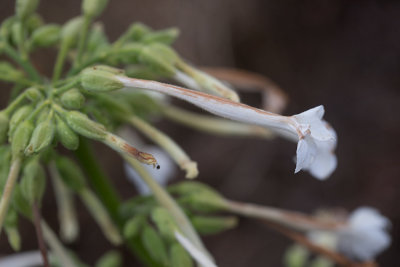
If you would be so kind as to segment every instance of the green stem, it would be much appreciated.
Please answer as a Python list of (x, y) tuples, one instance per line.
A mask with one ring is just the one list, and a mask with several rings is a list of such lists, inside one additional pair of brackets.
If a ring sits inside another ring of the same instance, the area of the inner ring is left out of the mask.
[(19, 106), (23, 100), (25, 100), (26, 95), (27, 94), (23, 93), (21, 94), (14, 100), (10, 103), (8, 107), (4, 110), (7, 115), (10, 115), (15, 109), (15, 108)]
[(132, 158), (128, 157), (124, 157), (125, 161), (129, 163), (139, 174), (143, 180), (151, 190), (155, 197), (158, 201), (160, 205), (167, 209), (175, 220), (180, 229), (184, 234), (197, 248), (210, 257), (211, 260), (213, 260), (212, 256), (207, 250), (203, 244), (199, 236), (190, 222), (186, 215), (179, 206), (173, 198), (169, 195), (167, 191), (162, 188), (151, 176), (145, 169), (140, 162)]
[(74, 63), (74, 67), (79, 66), (82, 60), (83, 53), (84, 53), (87, 41), (88, 31), (91, 24), (92, 18), (87, 16), (85, 16), (84, 21), (83, 28), (81, 33), (79, 42), (78, 47), (78, 51), (77, 56)]
[(4, 48), (5, 53), (22, 67), (28, 74), (32, 79), (38, 82), (40, 82), (41, 79), (39, 74), (29, 61), (27, 58), (22, 58), (18, 52), (9, 45), (7, 44), (5, 44), (3, 48)]
[(80, 162), (82, 167), (87, 175), (96, 193), (100, 198), (112, 218), (117, 224), (117, 225), (122, 226), (122, 221), (119, 215), (118, 209), (120, 205), (120, 199), (116, 191), (111, 183), (109, 178), (105, 175), (97, 161), (92, 150), (90, 145), (86, 139), (81, 138), (79, 147), (76, 151), (77, 158)]
[(1, 232), (2, 226), (8, 210), (9, 204), (14, 188), (16, 182), (21, 168), (21, 158), (16, 158), (12, 163), (10, 169), (6, 183), (1, 197), (0, 204), (0, 234)]
[(69, 49), (69, 45), (65, 43), (62, 43), (62, 44), (59, 51), (54, 68), (53, 76), (52, 80), (52, 84), (55, 84), (59, 79), (61, 75), (63, 66)]

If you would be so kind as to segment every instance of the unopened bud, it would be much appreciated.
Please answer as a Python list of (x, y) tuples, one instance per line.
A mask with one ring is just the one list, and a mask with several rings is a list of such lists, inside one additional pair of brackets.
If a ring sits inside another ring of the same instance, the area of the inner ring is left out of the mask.
[(56, 161), (55, 162), (60, 175), (60, 176), (65, 184), (72, 190), (76, 192), (80, 192), (85, 188), (86, 184), (85, 178), (83, 173), (80, 168), (75, 162), (70, 159), (66, 157), (57, 157)]
[(91, 67), (84, 70), (81, 74), (81, 81), (83, 88), (89, 91), (98, 92), (103, 92), (112, 91), (124, 88), (124, 84), (119, 80), (112, 73), (100, 70), (96, 70), (95, 67)]
[(196, 230), (201, 234), (207, 235), (208, 234), (216, 234), (220, 232), (234, 228), (237, 224), (238, 221), (236, 217), (230, 216), (231, 217), (213, 216), (193, 216), (192, 218), (191, 216), (191, 221)]
[(21, 248), (21, 239), (20, 235), (18, 231), (18, 215), (16, 211), (11, 207), (10, 207), (7, 213), (4, 223), (5, 232), (6, 232), (10, 246), (12, 247), (14, 251), (19, 251)]
[(82, 3), (82, 13), (86, 16), (91, 17), (89, 18), (94, 18), (98, 16), (102, 13), (106, 6), (108, 2), (108, 0), (83, 0)]
[(178, 243), (174, 243), (171, 247), (170, 250), (170, 254), (171, 266), (178, 267), (193, 267), (194, 265), (191, 257), (185, 249)]
[(146, 221), (146, 217), (142, 215), (135, 215), (134, 217), (128, 220), (124, 226), (123, 232), (123, 236), (127, 239), (133, 238), (134, 237), (138, 235)]
[(22, 29), (22, 23), (19, 21), (18, 21), (14, 23), (11, 28), (11, 39), (13, 43), (13, 44), (17, 45), (21, 43)]
[(0, 39), (7, 40), (8, 40), (12, 30), (12, 26), (16, 21), (16, 17), (12, 16), (14, 17), (10, 17), (2, 21), (0, 28)]
[(37, 125), (33, 132), (30, 142), (25, 150), (25, 155), (29, 156), (33, 154), (34, 153), (38, 153), (49, 146), (52, 142), (54, 138), (55, 130), (55, 125), (52, 119), (47, 119)]
[(103, 49), (108, 46), (109, 46), (109, 42), (105, 33), (104, 32), (103, 25), (100, 23), (95, 23), (92, 27), (92, 28), (89, 34), (87, 45), (87, 49), (89, 52), (93, 52), (93, 53), (101, 49), (104, 51)]
[(118, 49), (117, 53), (114, 54), (112, 58), (122, 63), (129, 64), (135, 64), (139, 63), (139, 56), (142, 50), (145, 46), (143, 44), (135, 43), (128, 43), (119, 48)]
[(151, 226), (147, 225), (144, 229), (141, 236), (142, 242), (147, 251), (152, 257), (154, 260), (164, 265), (168, 265), (168, 255), (166, 247), (163, 241), (159, 235)]
[(24, 121), (17, 127), (14, 134), (13, 134), (11, 146), (12, 148), (12, 153), (13, 159), (17, 157), (22, 156), (30, 140), (34, 128), (33, 124), (29, 121)]
[(36, 88), (29, 88), (25, 91), (26, 95), (26, 96), (30, 101), (35, 102), (39, 100), (43, 99), (43, 96), (41, 92)]
[(19, 79), (24, 77), (24, 75), (22, 71), (16, 69), (14, 66), (7, 62), (0, 62), (0, 79), (2, 80), (11, 82), (18, 81)]
[(76, 17), (72, 19), (71, 19), (62, 27), (61, 32), (61, 39), (64, 44), (68, 46), (71, 45), (76, 42), (76, 41), (83, 26), (84, 21), (83, 17)]
[(109, 251), (99, 259), (95, 265), (95, 267), (115, 267), (122, 266), (122, 258), (120, 254), (116, 251)]
[(168, 211), (164, 208), (158, 207), (153, 210), (151, 214), (152, 221), (154, 222), (161, 235), (166, 239), (170, 241), (174, 241), (175, 239), (175, 234), (174, 234), (177, 228), (178, 228), (173, 218)]
[(53, 24), (48, 24), (46, 25), (41, 27), (35, 30), (32, 35), (32, 45), (35, 47), (46, 47), (54, 45), (58, 42), (60, 35), (61, 28), (59, 25)]
[(226, 206), (226, 202), (223, 197), (218, 194), (210, 192), (201, 192), (203, 193), (193, 194), (180, 198), (179, 201), (182, 204), (184, 204), (195, 210), (203, 212), (210, 212), (224, 210)]
[(31, 217), (32, 213), (31, 204), (30, 204), (22, 191), (21, 186), (20, 184), (17, 184), (14, 189), (12, 203), (14, 208), (20, 213), (29, 218)]
[(178, 38), (179, 34), (179, 30), (176, 28), (170, 28), (168, 29), (162, 30), (149, 33), (144, 36), (141, 41), (148, 44), (153, 43), (158, 43), (171, 44)]
[(44, 23), (43, 19), (39, 14), (35, 13), (31, 15), (27, 18), (26, 24), (27, 30), (28, 28), (29, 33), (33, 33), (33, 31), (42, 26)]
[(94, 70), (98, 70), (107, 72), (118, 75), (124, 75), (125, 73), (126, 72), (122, 69), (116, 68), (106, 65), (97, 65), (92, 67)]
[(28, 105), (20, 107), (18, 110), (17, 109), (11, 117), (9, 125), (9, 131), (8, 136), (9, 134), (9, 140), (12, 141), (14, 133), (17, 127), (24, 119), (30, 115), (33, 110), (33, 107), (31, 106), (26, 106)]
[(5, 112), (0, 112), (0, 145), (4, 143), (5, 142), (7, 138), (7, 134), (9, 126), (9, 118)]
[(65, 117), (66, 121), (69, 126), (73, 130), (77, 133), (88, 138), (98, 140), (102, 140), (106, 137), (107, 133), (105, 127), (102, 125), (92, 120), (86, 115), (80, 112), (76, 111), (71, 111), (67, 112)]
[(82, 108), (85, 101), (85, 97), (84, 96), (78, 89), (74, 88), (66, 92), (61, 96), (61, 102), (64, 107), (68, 109), (78, 109)]
[(16, 0), (16, 4), (15, 8), (16, 10), (16, 14), (19, 18), (20, 20), (24, 20), (28, 17), (33, 13), (34, 13), (39, 3), (39, 0)]
[(59, 140), (64, 147), (70, 150), (75, 150), (78, 148), (79, 144), (79, 138), (77, 134), (60, 118), (57, 115), (56, 120), (56, 132), (58, 140)]
[(127, 33), (125, 34), (128, 40), (139, 41), (146, 35), (152, 32), (151, 28), (141, 23), (133, 23), (127, 31)]
[(139, 56), (139, 61), (144, 64), (145, 64), (154, 71), (161, 74), (161, 75), (168, 76), (173, 76), (176, 72), (177, 71), (175, 67), (174, 66), (174, 61), (170, 60), (170, 55), (165, 55), (161, 52), (158, 50), (151, 47), (146, 47), (141, 50), (141, 52)]
[(33, 159), (28, 162), (24, 168), (20, 184), (21, 190), (26, 199), (31, 205), (35, 203), (40, 203), (43, 196), (45, 190), (46, 182), (45, 172), (43, 168), (37, 159)]

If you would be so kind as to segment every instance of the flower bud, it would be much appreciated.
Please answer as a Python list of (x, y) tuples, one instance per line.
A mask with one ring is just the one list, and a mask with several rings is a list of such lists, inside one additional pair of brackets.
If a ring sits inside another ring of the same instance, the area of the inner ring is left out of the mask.
[(178, 227), (177, 226), (173, 218), (170, 214), (165, 208), (157, 207), (152, 211), (151, 216), (152, 220), (155, 224), (160, 233), (163, 237), (169, 241), (174, 241), (175, 239), (175, 235), (174, 233)]
[(176, 28), (171, 28), (167, 29), (153, 32), (147, 34), (142, 38), (141, 42), (148, 44), (155, 43), (160, 43), (167, 44), (167, 45), (171, 44), (178, 38), (179, 34), (179, 30)]
[(12, 26), (16, 21), (16, 17), (12, 16), (14, 17), (10, 17), (2, 21), (0, 28), (0, 39), (2, 39), (6, 41), (8, 41), (10, 35), (12, 30)]
[(5, 142), (7, 138), (7, 134), (9, 126), (9, 118), (6, 114), (5, 112), (0, 112), (0, 145), (4, 143)]
[(12, 82), (17, 81), (22, 78), (24, 77), (24, 75), (22, 71), (16, 69), (14, 66), (7, 62), (0, 62), (0, 79), (6, 81)]
[(72, 190), (76, 192), (80, 192), (85, 188), (86, 184), (85, 178), (83, 173), (80, 168), (75, 162), (70, 159), (66, 157), (57, 157), (56, 161), (55, 162), (60, 175), (60, 176), (65, 184)]
[(54, 45), (58, 42), (60, 35), (61, 28), (59, 25), (53, 24), (48, 24), (39, 28), (34, 31), (31, 38), (32, 42), (33, 47), (48, 47)]
[(43, 96), (41, 92), (36, 88), (30, 87), (32, 88), (29, 88), (25, 91), (26, 95), (26, 96), (30, 101), (35, 102), (40, 100), (43, 99)]
[(193, 216), (192, 218), (191, 216), (191, 221), (196, 230), (201, 234), (207, 235), (208, 234), (216, 234), (220, 232), (234, 228), (237, 224), (238, 221), (236, 217), (230, 216), (231, 217), (213, 216)]
[(124, 35), (128, 40), (138, 41), (140, 40), (146, 35), (152, 32), (151, 28), (141, 23), (133, 23)]
[(76, 17), (72, 19), (71, 19), (62, 27), (61, 32), (61, 39), (64, 45), (69, 46), (76, 42), (76, 41), (83, 26), (84, 21), (83, 17)]
[(109, 47), (109, 42), (103, 28), (104, 28), (102, 24), (97, 22), (98, 23), (94, 23), (89, 34), (87, 45), (87, 51), (94, 53), (101, 50), (102, 52), (108, 45)]
[(106, 6), (108, 2), (108, 0), (83, 0), (82, 3), (82, 13), (86, 16), (90, 18), (94, 18), (98, 16), (102, 13)]
[(122, 266), (122, 258), (120, 254), (116, 251), (109, 251), (99, 259), (96, 263), (95, 267), (111, 267)]
[(46, 182), (45, 172), (43, 168), (37, 159), (32, 159), (25, 165), (20, 183), (21, 191), (26, 199), (31, 205), (35, 203), (40, 203), (43, 196), (45, 190)]
[(146, 221), (146, 220), (145, 216), (141, 215), (135, 215), (135, 216), (127, 221), (124, 226), (123, 232), (123, 236), (127, 239), (133, 238), (134, 237), (138, 235)]
[(94, 70), (98, 70), (107, 72), (118, 75), (124, 75), (125, 73), (126, 72), (122, 69), (116, 68), (106, 65), (97, 65), (93, 67)]
[(24, 20), (28, 17), (33, 13), (34, 13), (39, 3), (39, 0), (16, 0), (16, 4), (15, 8), (16, 10), (16, 14), (20, 20)]
[(81, 74), (81, 81), (83, 88), (89, 91), (99, 92), (103, 92), (112, 91), (124, 88), (124, 84), (119, 80), (112, 73), (100, 70), (97, 70), (93, 67), (84, 70)]
[(22, 191), (21, 186), (20, 184), (16, 184), (15, 188), (14, 189), (12, 203), (14, 208), (20, 213), (25, 216), (29, 218), (31, 218), (32, 212), (31, 206), (27, 199)]
[(43, 19), (39, 14), (35, 13), (31, 15), (27, 18), (26, 24), (27, 30), (28, 28), (29, 33), (33, 33), (33, 31), (42, 26), (44, 23)]
[(218, 193), (206, 192), (202, 192), (200, 193), (192, 194), (181, 198), (179, 199), (179, 203), (186, 205), (191, 208), (197, 211), (206, 212), (212, 212), (217, 211), (224, 210), (226, 206), (226, 202), (224, 198), (220, 195)]
[(30, 142), (25, 150), (25, 155), (29, 156), (33, 154), (34, 153), (38, 153), (49, 146), (52, 142), (54, 138), (55, 130), (55, 125), (52, 119), (47, 119), (37, 125), (33, 132)]
[(99, 140), (103, 140), (106, 136), (107, 134), (106, 130), (104, 126), (88, 118), (88, 116), (80, 112), (76, 111), (68, 111), (65, 117), (67, 123), (72, 130), (79, 134), (91, 139)]
[(33, 110), (32, 106), (30, 106), (26, 105), (21, 107), (16, 111), (14, 113), (11, 117), (9, 125), (9, 139), (11, 142), (15, 131), (15, 130), (20, 123), (31, 114)]
[(180, 244), (176, 243), (175, 243), (171, 246), (170, 250), (170, 254), (171, 266), (178, 267), (194, 267), (192, 259), (188, 253)]
[(155, 261), (163, 264), (164, 265), (168, 265), (168, 256), (166, 247), (163, 241), (158, 234), (151, 226), (147, 225), (144, 229), (142, 233), (141, 238), (143, 244), (147, 251)]
[(85, 97), (83, 95), (78, 89), (74, 88), (73, 88), (63, 94), (60, 99), (63, 106), (68, 109), (81, 109), (85, 101)]
[(8, 239), (8, 241), (10, 245), (14, 251), (19, 251), (21, 248), (21, 239), (20, 235), (18, 231), (18, 215), (16, 211), (11, 207), (10, 207), (7, 213), (4, 223), (5, 232), (6, 232)]
[(56, 120), (56, 132), (58, 140), (59, 140), (64, 147), (70, 150), (75, 150), (78, 148), (79, 144), (79, 138), (77, 134), (60, 118), (57, 115)]
[(145, 64), (154, 71), (162, 75), (169, 77), (169, 76), (173, 76), (176, 72), (177, 71), (175, 67), (174, 66), (174, 61), (170, 60), (171, 59), (170, 54), (167, 55), (163, 53), (164, 52), (159, 50), (152, 47), (146, 47), (141, 50), (141, 52), (139, 55), (139, 61), (144, 64)]
[(138, 58), (141, 52), (144, 47), (142, 44), (136, 43), (129, 43), (119, 48), (118, 49), (117, 53), (116, 53), (112, 55), (112, 59), (113, 59), (125, 64), (135, 64), (139, 63), (139, 59)]
[(17, 127), (13, 136), (11, 145), (12, 149), (12, 154), (13, 158), (15, 158), (21, 156), (24, 152), (28, 144), (32, 134), (34, 128), (33, 124), (29, 121), (24, 121)]
[(14, 23), (11, 28), (11, 39), (13, 43), (13, 44), (17, 45), (21, 43), (22, 29), (22, 23), (18, 21)]

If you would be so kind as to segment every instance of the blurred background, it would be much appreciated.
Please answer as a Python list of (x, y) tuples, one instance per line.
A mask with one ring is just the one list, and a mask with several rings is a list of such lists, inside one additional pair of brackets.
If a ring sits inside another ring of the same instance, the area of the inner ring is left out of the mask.
[[(291, 100), (284, 113), (292, 115), (321, 104), (325, 106), (327, 119), (336, 129), (338, 136), (337, 154), (339, 162), (337, 170), (327, 181), (321, 182), (304, 172), (294, 175), (295, 144), (279, 139), (271, 141), (242, 138), (223, 138), (199, 133), (169, 122), (159, 122), (159, 127), (172, 136), (182, 145), (193, 159), (198, 161), (200, 172), (199, 180), (212, 186), (231, 199), (273, 206), (310, 213), (319, 208), (330, 207), (342, 207), (350, 210), (363, 205), (376, 207), (392, 221), (393, 245), (376, 259), (383, 266), (399, 266), (400, 258), (400, 138), (400, 1), (356, 1), (322, 0), (291, 1), (287, 0), (250, 0), (246, 1), (222, 0), (187, 1), (183, 0), (146, 1), (114, 0), (100, 19), (104, 22), (106, 31), (112, 40), (119, 36), (133, 21), (140, 21), (156, 29), (177, 26), (182, 34), (174, 46), (180, 54), (198, 66), (225, 66), (249, 70), (268, 76), (287, 92)], [(220, 266), (282, 266), (282, 256), (290, 241), (257, 222), (241, 219), (238, 229), (205, 238), (206, 245), (215, 257)], [(110, 247), (88, 214), (81, 208), (80, 221), (82, 228), (80, 241), (70, 246), (87, 262), (91, 264)], [(80, 0), (41, 0), (39, 11), (46, 21), (61, 23), (80, 13)], [(102, 146), (97, 146), (103, 164), (124, 197), (129, 198), (137, 193), (124, 177), (122, 163), (117, 155)], [(42, 73), (51, 73), (55, 56), (54, 51), (34, 54), (35, 64)], [(23, 249), (28, 250), (37, 248), (34, 228), (25, 221), (22, 225)], [(57, 230), (56, 206), (50, 190), (43, 208), (44, 216)], [(14, 0), (1, 0), (0, 21), (13, 14)], [(8, 97), (9, 85), (1, 84), (0, 103), (3, 108)], [(245, 102), (255, 105), (261, 104), (257, 94), (242, 95)], [(12, 253), (3, 235), (0, 244), (0, 254)], [(135, 260), (128, 257), (125, 263), (133, 267)], [(182, 180), (184, 175), (180, 172), (175, 180)]]

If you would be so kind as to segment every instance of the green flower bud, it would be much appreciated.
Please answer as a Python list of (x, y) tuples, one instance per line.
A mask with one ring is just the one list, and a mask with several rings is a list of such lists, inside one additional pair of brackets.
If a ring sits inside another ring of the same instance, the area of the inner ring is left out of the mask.
[(52, 119), (47, 119), (37, 125), (33, 132), (30, 142), (25, 150), (25, 155), (29, 156), (33, 154), (34, 153), (38, 153), (49, 146), (52, 142), (54, 138), (55, 130), (55, 125)]
[(46, 179), (45, 172), (43, 168), (37, 159), (32, 159), (25, 165), (22, 176), (20, 184), (21, 191), (27, 200), (31, 205), (35, 203), (40, 203), (44, 193), (46, 184)]
[(26, 106), (28, 105), (20, 107), (16, 112), (15, 110), (14, 114), (11, 117), (9, 125), (9, 138), (11, 142), (15, 131), (15, 130), (20, 123), (32, 113), (33, 109), (33, 107), (31, 106)]
[(93, 66), (92, 68), (88, 68), (84, 70), (81, 74), (81, 83), (84, 89), (90, 91), (99, 92), (103, 92), (112, 91), (124, 88), (124, 84), (116, 78), (114, 74), (100, 70), (96, 70)]
[(178, 38), (179, 34), (179, 30), (176, 28), (171, 28), (167, 29), (154, 32), (149, 33), (144, 36), (141, 41), (148, 44), (152, 43), (156, 43), (171, 44)]
[(35, 30), (40, 27), (44, 24), (42, 17), (39, 14), (35, 13), (30, 16), (29, 17), (26, 22), (26, 26), (29, 32), (31, 33)]
[(13, 158), (17, 157), (22, 156), (30, 140), (34, 127), (32, 123), (28, 121), (24, 121), (17, 127), (13, 136), (11, 146), (12, 154)]
[(216, 234), (223, 231), (231, 229), (235, 227), (236, 227), (238, 221), (236, 217), (232, 216), (228, 217), (214, 216), (193, 216), (192, 218), (191, 216), (191, 221), (196, 230), (201, 234), (207, 235), (208, 234)]
[(107, 0), (83, 0), (82, 3), (82, 13), (86, 16), (91, 17), (89, 18), (94, 18), (98, 16), (102, 13), (106, 6), (108, 2)]
[(170, 248), (170, 252), (171, 266), (178, 267), (193, 267), (194, 265), (191, 257), (185, 249), (178, 243), (174, 243)]
[(43, 96), (41, 92), (36, 88), (30, 88), (25, 91), (26, 95), (26, 96), (30, 101), (35, 102), (39, 101), (39, 100), (43, 99)]
[(85, 188), (86, 184), (85, 178), (83, 173), (80, 168), (75, 162), (70, 159), (66, 157), (57, 157), (55, 162), (61, 178), (66, 185), (72, 190), (76, 192), (80, 192)]
[(32, 213), (31, 206), (27, 199), (24, 195), (21, 188), (20, 184), (17, 184), (14, 189), (12, 203), (14, 208), (20, 213), (28, 218), (31, 218)]
[(46, 47), (54, 45), (58, 42), (60, 35), (61, 28), (59, 25), (53, 24), (48, 24), (39, 28), (34, 31), (31, 38), (32, 46), (35, 47)]
[(10, 207), (7, 213), (7, 215), (5, 219), (4, 224), (5, 231), (7, 235), (9, 243), (13, 249), (15, 251), (19, 251), (21, 247), (21, 239), (18, 230), (18, 215), (16, 211), (13, 207)]
[(103, 25), (100, 23), (95, 23), (92, 27), (92, 28), (89, 34), (87, 45), (87, 50), (94, 53), (98, 51), (99, 51), (103, 52), (108, 45), (109, 47), (109, 42), (107, 37), (105, 33), (104, 32)]
[(39, 3), (39, 0), (16, 0), (16, 4), (15, 8), (16, 10), (16, 14), (20, 20), (24, 20), (29, 17), (32, 13), (34, 13)]
[(84, 21), (83, 17), (76, 17), (72, 19), (71, 19), (62, 27), (61, 32), (61, 39), (63, 43), (63, 45), (68, 46), (69, 46), (77, 42), (77, 39), (83, 26)]
[(96, 262), (95, 267), (117, 267), (122, 266), (122, 258), (120, 254), (116, 251), (109, 251), (104, 255)]
[(0, 39), (2, 39), (6, 41), (8, 41), (12, 30), (12, 26), (16, 21), (16, 17), (10, 17), (6, 19), (2, 22), (2, 23), (0, 27)]
[(124, 226), (123, 232), (123, 236), (127, 239), (130, 239), (138, 235), (141, 230), (143, 227), (146, 221), (146, 217), (142, 215), (137, 215), (132, 218), (128, 220)]
[(36, 126), (37, 125), (47, 120), (49, 116), (50, 108), (46, 107), (44, 107), (39, 113), (36, 117), (35, 124), (36, 122)]
[(155, 73), (147, 66), (137, 65), (130, 65), (125, 68), (126, 76), (138, 79), (152, 80), (156, 80), (160, 78), (160, 76)]
[(9, 126), (9, 118), (5, 112), (0, 112), (0, 145), (4, 143), (5, 142), (7, 138), (7, 134)]
[(140, 40), (146, 35), (152, 32), (152, 29), (149, 27), (141, 23), (133, 23), (124, 35), (124, 37), (128, 40), (138, 41)]
[(88, 116), (80, 112), (76, 111), (69, 111), (66, 115), (65, 117), (66, 121), (70, 128), (76, 132), (77, 133), (88, 138), (98, 140), (102, 140), (106, 137), (107, 133), (105, 127), (102, 125), (88, 118)]
[(0, 79), (5, 81), (14, 82), (19, 80), (19, 79), (24, 77), (24, 75), (22, 71), (16, 69), (14, 66), (7, 62), (0, 62)]
[(168, 265), (168, 255), (166, 247), (163, 241), (158, 234), (151, 226), (147, 225), (144, 229), (141, 236), (141, 239), (144, 246), (153, 259), (158, 262), (163, 264), (164, 265)]
[(285, 253), (283, 260), (285, 266), (291, 267), (295, 267), (310, 266), (306, 263), (308, 263), (308, 259), (310, 255), (309, 251), (304, 247), (296, 244), (289, 247)]
[(186, 195), (204, 192), (208, 192), (209, 191), (215, 193), (219, 193), (211, 187), (203, 183), (192, 181), (185, 181), (173, 185), (168, 187), (168, 190), (170, 193), (182, 195)]
[(22, 29), (22, 23), (20, 22), (16, 22), (12, 25), (11, 30), (11, 39), (13, 43), (13, 44), (17, 45), (21, 43)]
[(78, 148), (79, 144), (79, 138), (77, 134), (60, 118), (57, 115), (56, 120), (56, 132), (58, 140), (59, 140), (64, 147), (70, 150), (75, 150)]
[(179, 201), (182, 204), (186, 205), (192, 209), (203, 212), (212, 212), (217, 211), (224, 210), (226, 206), (226, 202), (224, 198), (220, 195), (215, 193), (207, 192), (200, 192), (202, 193), (193, 194), (180, 198)]
[(141, 52), (139, 55), (139, 62), (146, 65), (155, 72), (168, 77), (173, 76), (176, 72), (177, 71), (175, 67), (174, 66), (174, 61), (169, 60), (170, 54), (166, 55), (165, 55), (159, 50), (154, 47), (146, 47), (141, 50)]
[(151, 214), (152, 221), (154, 222), (162, 236), (169, 241), (175, 241), (175, 235), (174, 233), (178, 227), (177, 226), (173, 218), (165, 208), (158, 207), (153, 210)]
[(130, 43), (125, 45), (118, 49), (117, 53), (114, 53), (112, 59), (116, 60), (122, 63), (128, 64), (134, 64), (139, 63), (139, 56), (141, 52), (144, 47), (142, 44), (134, 43)]
[(78, 89), (74, 88), (73, 88), (63, 94), (60, 99), (63, 106), (68, 109), (79, 109), (83, 107), (85, 101), (85, 97), (83, 95)]

